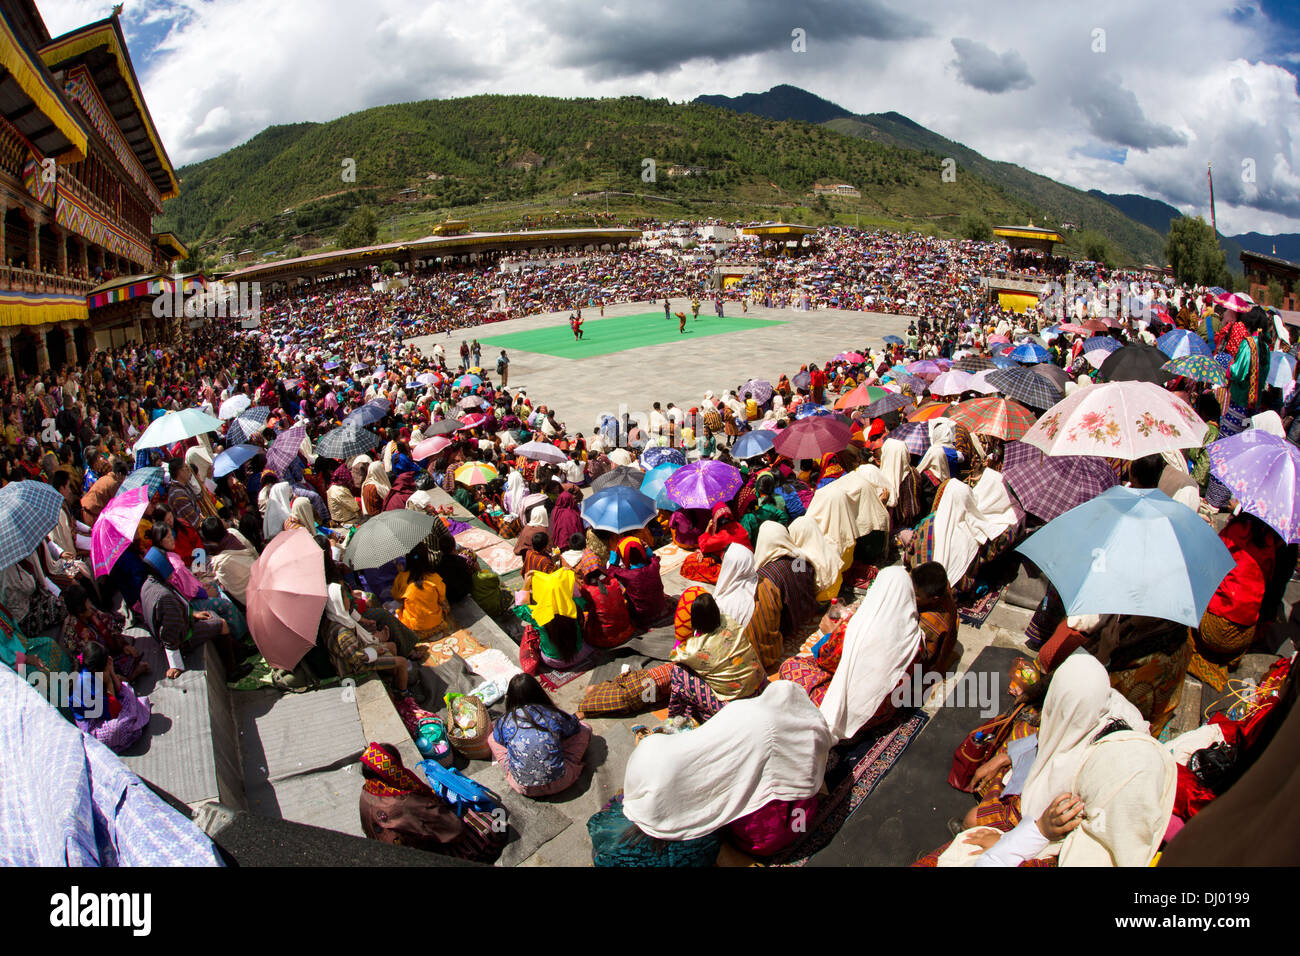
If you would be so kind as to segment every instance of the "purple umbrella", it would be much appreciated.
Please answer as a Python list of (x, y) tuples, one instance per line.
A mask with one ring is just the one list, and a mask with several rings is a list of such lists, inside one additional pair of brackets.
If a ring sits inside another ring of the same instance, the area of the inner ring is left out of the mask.
[(1105, 459), (1091, 456), (1050, 456), (1034, 446), (1018, 441), (1005, 444), (1003, 476), (1026, 511), (1048, 522), (1079, 505), (1091, 500), (1109, 488), (1119, 484), (1115, 471)]
[(1222, 482), (1240, 503), (1243, 510), (1258, 517), (1280, 534), (1288, 544), (1300, 542), (1300, 449), (1283, 438), (1259, 430), (1251, 429), (1233, 436), (1216, 441), (1207, 446), (1211, 474)]
[(306, 424), (298, 423), (278, 436), (267, 451), (266, 456), (266, 467), (282, 477), (301, 452), (301, 445), (306, 435)]
[(773, 386), (767, 380), (749, 380), (741, 389), (741, 395), (742, 399), (745, 392), (749, 392), (756, 402), (761, 405), (771, 399), (774, 392)]
[(782, 431), (775, 440), (774, 448), (777, 453), (795, 461), (802, 459), (817, 459), (826, 454), (841, 451), (849, 444), (851, 433), (850, 425), (835, 417), (816, 416), (803, 419)]
[(930, 446), (929, 428), (927, 422), (910, 422), (902, 425), (890, 432), (888, 437), (902, 441), (908, 450), (909, 454), (923, 455)]
[(735, 467), (716, 460), (704, 460), (680, 468), (666, 479), (663, 490), (667, 497), (682, 507), (708, 509), (717, 503), (731, 500), (744, 484), (741, 474)]
[(911, 374), (922, 378), (931, 379), (937, 378), (944, 371), (943, 367), (931, 360), (921, 360), (906, 366), (906, 370)]

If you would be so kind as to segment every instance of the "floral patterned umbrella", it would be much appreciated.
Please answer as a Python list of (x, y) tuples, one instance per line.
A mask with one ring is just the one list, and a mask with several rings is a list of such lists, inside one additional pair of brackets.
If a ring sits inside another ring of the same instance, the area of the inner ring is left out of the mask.
[(1279, 533), (1288, 544), (1300, 542), (1300, 449), (1283, 438), (1254, 428), (1236, 435), (1216, 441), (1207, 446), (1211, 474), (1222, 482), (1240, 503), (1244, 511), (1255, 515)]
[(1131, 460), (1166, 451), (1201, 447), (1208, 427), (1186, 403), (1162, 387), (1149, 382), (1123, 381), (1081, 388), (1052, 407), (1022, 436), (1021, 441), (1038, 447), (1051, 455), (1084, 455)]
[(1183, 356), (1165, 363), (1161, 368), (1172, 375), (1179, 376), (1207, 383), (1217, 387), (1225, 387), (1228, 383), (1228, 374), (1213, 357), (1199, 354)]

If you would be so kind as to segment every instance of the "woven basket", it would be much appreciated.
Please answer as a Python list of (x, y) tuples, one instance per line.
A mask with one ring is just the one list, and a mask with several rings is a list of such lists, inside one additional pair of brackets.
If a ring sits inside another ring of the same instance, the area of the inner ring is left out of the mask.
[[(446, 725), (448, 739), (455, 750), (469, 759), (491, 759), (491, 750), (488, 742), (492, 729), (492, 722), (486, 706), (476, 698), (461, 695), (449, 694), (447, 698), (448, 709)], [(455, 725), (451, 703), (458, 696), (463, 696), (475, 702), (477, 714), (473, 736), (463, 736), (463, 730)]]

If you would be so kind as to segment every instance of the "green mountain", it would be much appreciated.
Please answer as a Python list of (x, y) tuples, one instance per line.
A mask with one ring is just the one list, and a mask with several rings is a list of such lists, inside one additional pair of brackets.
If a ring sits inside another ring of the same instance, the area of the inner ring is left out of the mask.
[(895, 112), (855, 115), (811, 93), (787, 86), (778, 86), (764, 94), (749, 94), (739, 97), (701, 97), (698, 101), (705, 100), (771, 118), (815, 122), (838, 133), (878, 143), (955, 159), (959, 169), (987, 180), (1039, 212), (1034, 223), (1060, 228), (1068, 222), (1077, 230), (1097, 232), (1109, 240), (1128, 264), (1164, 263), (1163, 234), (1126, 215), (1109, 202), (1010, 163), (994, 161), (961, 144), (948, 139)]
[[(425, 235), (433, 223), (449, 216), (469, 218), (474, 228), (551, 221), (570, 212), (598, 219), (608, 202), (612, 220), (681, 218), (685, 215), (792, 219), (810, 224), (839, 223), (928, 229), (936, 234), (957, 235), (963, 216), (978, 214), (993, 222), (1021, 222), (1043, 216), (1039, 205), (966, 168), (954, 183), (942, 182), (941, 154), (837, 134), (834, 130), (798, 122), (782, 122), (699, 104), (676, 104), (633, 97), (603, 100), (484, 95), (377, 107), (327, 122), (272, 127), (224, 154), (180, 169), (181, 195), (168, 202), (154, 227), (172, 230), (193, 247), (225, 238), (224, 251), (283, 249), (298, 234), (328, 235), (359, 205), (394, 204), (377, 212), (383, 238), (389, 214), (401, 216), (392, 227), (406, 237)], [(811, 199), (810, 190), (817, 181), (852, 183), (862, 191), (861, 200)], [(654, 182), (643, 178), (648, 159), (655, 162)], [(345, 179), (347, 159), (355, 162), (355, 181)]]

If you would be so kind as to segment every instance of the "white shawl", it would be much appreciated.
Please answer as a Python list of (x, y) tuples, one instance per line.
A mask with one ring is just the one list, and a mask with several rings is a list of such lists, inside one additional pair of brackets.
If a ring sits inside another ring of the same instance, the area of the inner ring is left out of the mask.
[(842, 553), (836, 553), (814, 520), (806, 514), (793, 521), (788, 528), (788, 532), (794, 543), (811, 564), (815, 573), (815, 584), (819, 593), (835, 583), (841, 573)]
[(527, 487), (523, 477), (519, 470), (515, 469), (511, 471), (507, 479), (503, 500), (506, 509), (509, 513), (522, 518), (522, 501), (527, 492)]
[(292, 487), (286, 482), (279, 482), (272, 487), (268, 496), (264, 518), (263, 539), (267, 544), (281, 531), (284, 530), (284, 522), (290, 517), (292, 501)]
[(902, 484), (907, 476), (907, 471), (910, 466), (909, 455), (905, 444), (898, 439), (886, 438), (881, 447), (881, 461), (879, 469), (886, 483), (889, 493), (889, 497), (886, 503), (887, 507), (896, 507)]
[(934, 560), (942, 564), (948, 573), (949, 583), (954, 585), (961, 580), (977, 555), (980, 546), (1000, 533), (998, 522), (985, 516), (976, 505), (972, 489), (963, 482), (952, 480), (946, 486), (934, 518)]
[(741, 629), (745, 628), (753, 617), (758, 579), (754, 552), (739, 543), (731, 543), (725, 551), (713, 595), (715, 601), (723, 614), (735, 621)]
[(623, 811), (628, 820), (653, 838), (683, 841), (705, 836), (775, 800), (792, 801), (808, 797), (819, 791), (832, 738), (821, 715), (800, 686), (786, 680), (772, 683), (761, 696), (734, 701), (696, 730), (676, 735), (651, 735), (636, 747), (626, 767)]
[(850, 620), (845, 636), (841, 662), (828, 688), (820, 709), (836, 742), (852, 737), (877, 711), (905, 674), (921, 648), (923, 639), (910, 574), (899, 565), (882, 569), (872, 584), (862, 604)]
[(1003, 474), (993, 469), (985, 469), (973, 490), (973, 502), (975, 506), (988, 521), (990, 538), (995, 538), (1018, 523), (1019, 519), (1012, 502)]
[(778, 522), (769, 520), (761, 523), (755, 546), (755, 568), (761, 568), (772, 560), (784, 557), (799, 558), (806, 557), (801, 549), (796, 545), (787, 528)]
[(859, 525), (858, 518), (859, 504), (852, 493), (857, 486), (850, 482), (846, 482), (843, 475), (816, 491), (807, 509), (807, 515), (811, 516), (842, 560), (844, 553), (854, 546), (859, 535)]

